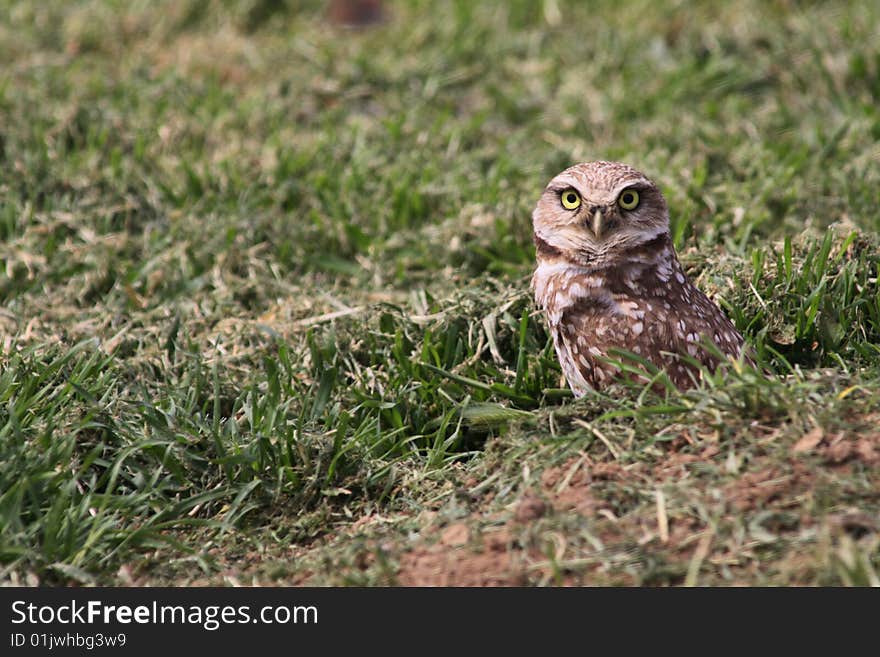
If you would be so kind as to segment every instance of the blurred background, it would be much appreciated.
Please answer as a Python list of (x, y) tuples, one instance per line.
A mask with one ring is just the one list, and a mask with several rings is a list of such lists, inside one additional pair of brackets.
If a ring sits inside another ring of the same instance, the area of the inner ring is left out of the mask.
[[(96, 236), (124, 228), (174, 260), (128, 273), (127, 285), (138, 295), (171, 294), (210, 267), (219, 253), (262, 245), (261, 259), (283, 278), (307, 271), (327, 271), (377, 286), (430, 279), (438, 265), (466, 275), (487, 271), (524, 273), (531, 258), (529, 213), (548, 177), (576, 160), (623, 159), (658, 179), (669, 198), (678, 245), (692, 235), (742, 252), (754, 237), (821, 228), (843, 218), (865, 228), (877, 229), (877, 143), (880, 136), (878, 7), (872, 2), (691, 2), (516, 0), (510, 2), (290, 0), (143, 2), (5, 2), (0, 27), (4, 215), (0, 234), (13, 237), (21, 214), (86, 210), (88, 227)], [(100, 257), (96, 282), (78, 270), (72, 296), (103, 295), (117, 277)], [(187, 244), (185, 258), (171, 256)]]

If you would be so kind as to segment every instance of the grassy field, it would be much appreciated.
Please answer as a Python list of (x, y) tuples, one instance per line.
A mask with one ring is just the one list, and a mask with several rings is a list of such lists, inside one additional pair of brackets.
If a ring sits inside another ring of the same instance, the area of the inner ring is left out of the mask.
[[(22, 1), (0, 3), (0, 581), (20, 584), (385, 584), (880, 585), (880, 4), (869, 2), (650, 2), (389, 2), (387, 23), (357, 32), (330, 25), (322, 1)], [(731, 315), (768, 372), (729, 371), (686, 394), (621, 386), (576, 402), (560, 386), (560, 370), (528, 289), (534, 261), (529, 215), (546, 180), (571, 163), (591, 159), (625, 160), (658, 181), (669, 201), (675, 242), (691, 278)]]

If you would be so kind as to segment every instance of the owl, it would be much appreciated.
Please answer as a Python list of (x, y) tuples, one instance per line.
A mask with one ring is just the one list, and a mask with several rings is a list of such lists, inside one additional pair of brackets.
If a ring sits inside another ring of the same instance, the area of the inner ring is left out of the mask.
[(622, 163), (599, 161), (574, 165), (550, 180), (532, 213), (537, 264), (532, 280), (536, 303), (543, 309), (562, 370), (575, 397), (608, 385), (621, 371), (606, 359), (621, 360), (620, 354), (608, 353), (613, 348), (630, 351), (663, 370), (680, 390), (693, 386), (699, 378), (699, 369), (682, 356), (689, 357), (710, 369), (716, 369), (720, 359), (703, 345), (711, 342), (726, 358), (740, 358), (745, 340), (722, 311), (688, 280), (672, 246), (667, 205), (658, 187), (642, 173)]

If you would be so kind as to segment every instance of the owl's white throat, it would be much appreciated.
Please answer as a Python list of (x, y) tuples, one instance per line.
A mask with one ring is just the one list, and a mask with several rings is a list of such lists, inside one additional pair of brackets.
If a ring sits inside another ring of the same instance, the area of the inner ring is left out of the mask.
[[(664, 249), (658, 249), (654, 252), (638, 253), (641, 248), (664, 236), (669, 237), (669, 229), (665, 225), (648, 230), (625, 230), (599, 245), (585, 243), (579, 234), (567, 231), (554, 231), (548, 235), (538, 229), (535, 236), (558, 253), (558, 257), (565, 261), (566, 266), (579, 268), (586, 273), (598, 272), (618, 263), (621, 258), (645, 264), (651, 264)], [(559, 262), (555, 257), (549, 257), (549, 264)], [(542, 260), (540, 252), (538, 256), (539, 264)]]

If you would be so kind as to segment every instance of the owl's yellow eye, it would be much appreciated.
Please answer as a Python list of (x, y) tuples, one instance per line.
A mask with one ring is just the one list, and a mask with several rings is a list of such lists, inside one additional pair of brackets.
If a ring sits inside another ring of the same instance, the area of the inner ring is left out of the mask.
[(639, 204), (640, 198), (638, 192), (634, 189), (625, 189), (620, 195), (618, 199), (618, 203), (621, 208), (625, 210), (634, 210)]
[(581, 203), (581, 196), (575, 191), (570, 189), (564, 191), (561, 196), (561, 202), (564, 208), (571, 210), (577, 209)]

